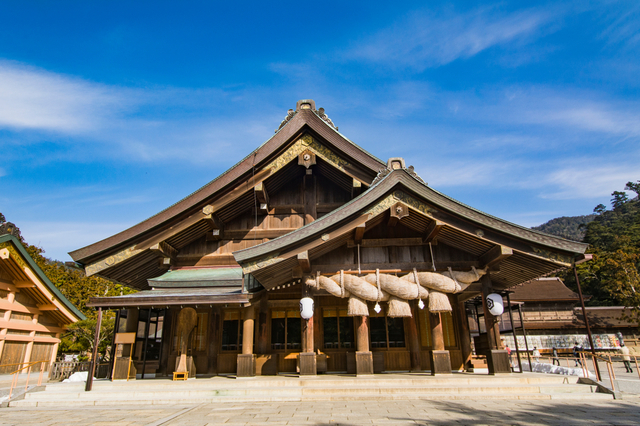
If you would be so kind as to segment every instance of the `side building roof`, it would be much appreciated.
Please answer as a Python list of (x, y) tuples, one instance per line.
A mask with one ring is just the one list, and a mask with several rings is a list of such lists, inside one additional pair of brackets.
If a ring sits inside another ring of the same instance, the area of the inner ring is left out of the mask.
[(49, 312), (63, 323), (72, 323), (86, 318), (59, 290), (49, 279), (42, 270), (31, 257), (20, 241), (13, 235), (6, 234), (0, 236), (0, 269), (12, 276), (14, 281), (26, 282), (31, 284), (20, 289), (30, 295), (34, 300), (43, 302), (43, 304), (52, 304), (57, 308)]

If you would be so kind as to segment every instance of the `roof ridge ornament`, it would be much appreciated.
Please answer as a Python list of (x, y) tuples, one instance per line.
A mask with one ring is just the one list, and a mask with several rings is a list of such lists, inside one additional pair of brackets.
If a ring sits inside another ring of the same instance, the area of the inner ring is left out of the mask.
[(324, 108), (320, 108), (316, 111), (315, 101), (311, 99), (305, 99), (297, 101), (296, 110), (290, 109), (288, 110), (287, 115), (281, 123), (279, 127), (275, 130), (275, 134), (282, 128), (296, 115), (298, 111), (303, 110), (311, 110), (317, 115), (324, 121), (337, 131), (338, 131), (338, 128), (333, 122), (326, 114)]
[(372, 181), (371, 186), (375, 185), (383, 179), (388, 175), (395, 170), (404, 170), (410, 175), (420, 182), (426, 186), (428, 185), (415, 171), (413, 166), (406, 167), (404, 158), (400, 157), (393, 157), (388, 160), (386, 168), (381, 168), (378, 172), (376, 178)]

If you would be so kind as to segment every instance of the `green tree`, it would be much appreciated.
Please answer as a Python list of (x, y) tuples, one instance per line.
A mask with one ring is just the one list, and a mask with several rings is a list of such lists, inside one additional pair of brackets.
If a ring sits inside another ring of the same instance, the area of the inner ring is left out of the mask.
[[(586, 304), (593, 306), (626, 306), (623, 317), (628, 320), (632, 320), (640, 324), (640, 284), (639, 280), (640, 260), (640, 200), (637, 196), (630, 200), (625, 192), (616, 191), (612, 193), (612, 210), (607, 211), (603, 205), (596, 206), (597, 217), (587, 225), (584, 241), (590, 244), (587, 252), (593, 254), (593, 260), (579, 265), (577, 269), (584, 293), (592, 297)], [(564, 275), (565, 283), (571, 288), (576, 289), (575, 281), (572, 271), (567, 271)], [(640, 181), (636, 183), (628, 182), (624, 189), (636, 192), (640, 189)]]

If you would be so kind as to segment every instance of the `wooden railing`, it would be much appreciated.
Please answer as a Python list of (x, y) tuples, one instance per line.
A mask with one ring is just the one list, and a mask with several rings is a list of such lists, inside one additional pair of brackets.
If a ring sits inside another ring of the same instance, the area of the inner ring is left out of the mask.
[(49, 362), (44, 360), (42, 361), (38, 361), (27, 363), (14, 364), (0, 365), (0, 367), (5, 367), (17, 365), (23, 366), (16, 370), (11, 373), (13, 376), (9, 393), (8, 400), (9, 401), (11, 400), (12, 394), (15, 387), (17, 386), (19, 375), (26, 370), (27, 376), (25, 386), (25, 392), (28, 388), (29, 382), (31, 372), (34, 366), (39, 365), (40, 367), (40, 372), (37, 386), (41, 386), (44, 371)]

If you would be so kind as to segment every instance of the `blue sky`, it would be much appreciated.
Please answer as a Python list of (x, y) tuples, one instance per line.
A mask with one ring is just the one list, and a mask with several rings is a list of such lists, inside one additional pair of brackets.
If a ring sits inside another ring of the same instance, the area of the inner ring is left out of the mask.
[(381, 159), (401, 155), (434, 188), (476, 208), (525, 226), (535, 226), (555, 217), (588, 214), (599, 203), (609, 204), (610, 193), (640, 178), (640, 4), (636, 1), (516, 2), (214, 2), (24, 2), (0, 3), (0, 212), (20, 227), (26, 240), (44, 248), (48, 257), (69, 261), (67, 252), (107, 237), (149, 217), (206, 184), (269, 138), (298, 99), (313, 98), (347, 137)]

